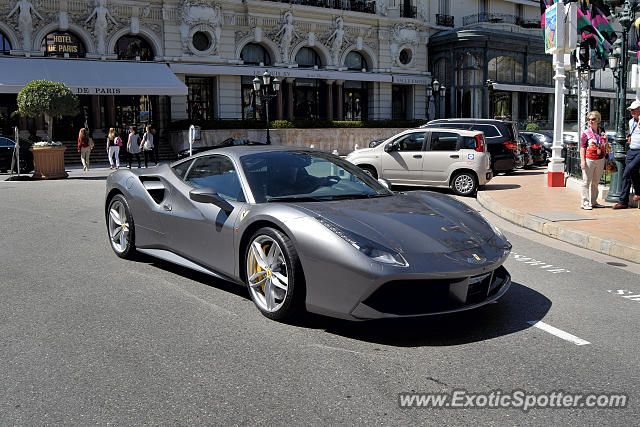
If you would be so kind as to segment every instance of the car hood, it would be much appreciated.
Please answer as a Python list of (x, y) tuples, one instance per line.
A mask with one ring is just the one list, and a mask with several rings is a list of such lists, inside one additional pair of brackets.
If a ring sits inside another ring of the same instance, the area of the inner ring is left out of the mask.
[(366, 199), (344, 200), (328, 202), (298, 204), (297, 208), (305, 211), (312, 216), (329, 221), (349, 231), (365, 237), (389, 248), (402, 253), (449, 253), (481, 246), (494, 238), (495, 234), (489, 224), (475, 211), (466, 205), (449, 196), (436, 193), (418, 191), (385, 197)]
[(347, 159), (361, 155), (365, 154), (369, 154), (375, 152), (378, 147), (379, 146), (372, 148), (361, 148), (352, 152), (346, 157)]

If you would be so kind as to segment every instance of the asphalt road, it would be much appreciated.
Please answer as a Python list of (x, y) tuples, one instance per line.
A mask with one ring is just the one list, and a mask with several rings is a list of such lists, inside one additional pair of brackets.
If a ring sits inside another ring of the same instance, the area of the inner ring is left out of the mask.
[[(640, 302), (624, 296), (640, 294), (639, 265), (613, 266), (622, 261), (562, 244), (495, 219), (513, 244), (513, 253), (506, 265), (513, 277), (512, 289), (498, 302), (471, 312), (407, 321), (346, 322), (312, 315), (295, 324), (276, 323), (260, 315), (243, 288), (146, 257), (134, 263), (114, 256), (108, 243), (103, 215), (104, 171), (85, 174), (74, 170), (70, 179), (50, 182), (0, 182), (1, 234), (0, 259), (0, 425), (83, 424), (137, 424), (362, 425), (366, 424), (489, 425), (627, 425), (636, 424), (640, 413), (639, 327)], [(564, 408), (399, 408), (399, 392), (451, 393), (463, 389), (473, 394), (499, 390), (505, 394), (518, 390), (532, 394), (562, 391), (581, 394), (622, 393), (629, 397), (626, 409)], [(531, 324), (539, 321), (556, 328), (555, 335)]]

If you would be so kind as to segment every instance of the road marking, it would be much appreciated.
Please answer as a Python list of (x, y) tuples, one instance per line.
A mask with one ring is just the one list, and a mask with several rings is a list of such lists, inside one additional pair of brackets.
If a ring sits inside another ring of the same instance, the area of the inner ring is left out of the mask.
[(516, 261), (543, 269), (547, 272), (554, 274), (563, 273), (570, 273), (570, 271), (547, 263), (544, 261), (540, 261), (530, 257), (520, 254), (511, 251), (511, 255)]
[(617, 290), (608, 290), (607, 292), (612, 294), (615, 295), (621, 296), (623, 298), (628, 299), (632, 301), (640, 302), (640, 293), (628, 290), (619, 289)]
[(591, 343), (587, 341), (566, 332), (545, 323), (541, 321), (528, 321), (527, 323), (531, 324), (531, 325), (549, 333), (563, 339), (573, 343), (577, 345), (586, 345)]

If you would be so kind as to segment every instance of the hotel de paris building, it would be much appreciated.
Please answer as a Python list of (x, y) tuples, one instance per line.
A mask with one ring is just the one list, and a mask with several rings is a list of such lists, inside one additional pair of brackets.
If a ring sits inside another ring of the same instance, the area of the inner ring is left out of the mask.
[[(78, 96), (84, 113), (68, 123), (74, 130), (86, 123), (95, 132), (103, 132), (110, 127), (120, 129), (149, 122), (163, 130), (171, 120), (260, 119), (265, 109), (252, 94), (252, 79), (268, 70), (282, 81), (281, 90), (270, 104), (269, 118), (295, 120), (352, 120), (423, 119), (428, 116), (426, 88), (432, 81), (428, 68), (428, 35), (439, 30), (428, 0), (298, 0), (284, 1), (156, 0), (149, 2), (126, 0), (0, 0), (0, 125), (6, 133), (16, 104), (16, 94), (29, 80), (40, 79), (64, 82)], [(45, 128), (40, 120), (20, 119), (20, 128)]]

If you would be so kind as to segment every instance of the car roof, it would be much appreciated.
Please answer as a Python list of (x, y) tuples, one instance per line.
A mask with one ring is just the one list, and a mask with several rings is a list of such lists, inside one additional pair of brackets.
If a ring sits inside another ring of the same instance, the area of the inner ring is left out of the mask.
[(428, 131), (433, 132), (437, 131), (442, 132), (452, 132), (460, 134), (462, 136), (473, 136), (484, 133), (480, 130), (474, 130), (451, 128), (439, 128), (421, 127), (419, 128), (415, 128), (406, 130), (398, 134), (392, 136), (386, 139), (389, 139), (402, 134), (414, 132), (423, 132)]
[(514, 124), (518, 122), (510, 120), (493, 119), (473, 118), (449, 118), (447, 119), (438, 119), (430, 121), (426, 125), (431, 124), (451, 122), (476, 123), (493, 123), (491, 124), (500, 123), (507, 123)]
[(271, 152), (312, 152), (322, 154), (330, 154), (325, 151), (309, 148), (297, 146), (273, 145), (262, 144), (260, 145), (243, 145), (213, 148), (193, 155), (175, 162), (172, 165), (180, 163), (187, 160), (205, 156), (212, 154), (223, 154), (236, 159), (248, 154)]

